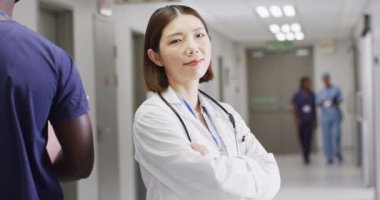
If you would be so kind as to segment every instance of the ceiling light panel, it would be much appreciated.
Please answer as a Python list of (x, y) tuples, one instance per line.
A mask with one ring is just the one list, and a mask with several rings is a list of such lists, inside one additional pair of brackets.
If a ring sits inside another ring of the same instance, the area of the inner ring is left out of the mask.
[(291, 30), (294, 32), (300, 32), (301, 31), (301, 27), (299, 23), (293, 23), (289, 26), (291, 26)]
[(276, 24), (271, 24), (269, 27), (270, 31), (274, 34), (279, 33), (281, 30), (280, 26)]
[(283, 16), (283, 13), (280, 7), (278, 6), (271, 6), (269, 9), (270, 12), (272, 16), (278, 18)]
[(295, 35), (292, 33), (287, 33), (286, 35), (286, 39), (290, 41), (293, 41), (295, 39)]
[[(295, 22), (296, 23), (278, 25), (280, 24), (270, 24), (268, 28), (278, 41), (284, 41), (303, 40), (305, 37), (304, 33), (302, 32), (302, 28), (300, 24)], [(272, 17), (276, 18), (287, 17), (292, 17), (296, 16), (296, 10), (294, 6), (292, 5), (285, 5), (281, 6), (275, 5), (273, 5), (268, 7), (264, 6), (259, 6), (255, 9), (257, 14), (262, 18), (268, 18)]]
[(286, 38), (285, 34), (281, 33), (277, 33), (275, 36), (277, 40), (281, 41), (285, 41), (286, 39)]
[(288, 17), (294, 17), (296, 14), (295, 8), (291, 5), (286, 5), (282, 7), (283, 9), (284, 15)]
[(290, 28), (291, 27), (287, 24), (285, 24), (281, 26), (281, 28), (282, 32), (287, 33), (291, 31)]
[(256, 11), (258, 15), (262, 18), (267, 18), (271, 15), (270, 14), (267, 8), (263, 6), (260, 6), (256, 8)]
[(303, 33), (302, 32), (299, 32), (295, 33), (295, 39), (298, 40), (303, 40), (305, 37)]

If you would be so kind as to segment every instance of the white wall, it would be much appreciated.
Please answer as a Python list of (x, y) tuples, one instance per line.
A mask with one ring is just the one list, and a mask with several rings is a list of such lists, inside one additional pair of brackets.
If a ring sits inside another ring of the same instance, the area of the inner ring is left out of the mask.
[(230, 94), (233, 94), (234, 98), (233, 102), (230, 102), (233, 106), (239, 113), (248, 125), (249, 123), (249, 116), (248, 93), (247, 66), (246, 49), (241, 45), (235, 43), (234, 46), (234, 53), (231, 55), (235, 57), (233, 68), (234, 66), (234, 73), (235, 73), (232, 79), (234, 82), (234, 87)]
[[(321, 80), (321, 75), (325, 72), (330, 73), (333, 84), (341, 88), (343, 98), (343, 102), (341, 108), (343, 112), (342, 135), (342, 148), (352, 149), (355, 144), (356, 132), (354, 115), (353, 111), (354, 95), (354, 58), (353, 45), (351, 39), (347, 39), (343, 40), (334, 40), (334, 50), (331, 52), (327, 52), (317, 44), (314, 45), (314, 85), (317, 91), (323, 88), (323, 84)], [(322, 146), (321, 131), (318, 127), (318, 143), (320, 148)]]
[[(93, 48), (94, 44), (93, 37), (93, 22), (92, 17), (96, 10), (96, 1), (90, 0), (83, 0), (79, 1), (73, 0), (47, 0), (44, 2), (49, 2), (71, 8), (73, 9), (74, 25), (74, 44), (75, 60), (82, 78), (82, 79), (86, 92), (90, 97), (90, 114), (93, 125), (94, 137), (96, 134), (95, 101), (94, 59)], [(13, 14), (13, 19), (35, 31), (38, 29), (38, 0), (23, 0), (16, 4), (15, 10)], [(87, 199), (96, 200), (97, 198), (97, 170), (96, 165), (91, 175), (88, 179), (79, 181), (78, 186), (78, 200), (89, 200)], [(94, 140), (96, 147), (96, 139), (95, 142)], [(96, 160), (97, 156), (95, 155)]]
[[(229, 70), (228, 85), (225, 86), (224, 91), (224, 102), (228, 103), (233, 106), (236, 111), (242, 116), (244, 120), (248, 119), (247, 91), (246, 70), (246, 58), (245, 49), (240, 45), (230, 40), (226, 37), (210, 28), (210, 33), (212, 40), (212, 61), (214, 76), (215, 74), (214, 80), (208, 83), (202, 84), (202, 88), (215, 98), (218, 99), (220, 98), (219, 89), (220, 87), (219, 82), (220, 75), (219, 77), (218, 57), (223, 57), (223, 68), (228, 68)], [(224, 80), (225, 83), (228, 80)]]
[[(374, 69), (374, 74), (373, 78), (374, 82), (374, 122), (375, 126), (373, 127), (375, 132), (374, 131), (375, 139), (375, 153), (375, 169), (376, 177), (375, 175), (376, 193), (376, 199), (380, 199), (380, 141), (380, 66), (379, 62), (374, 62), (373, 71)], [(373, 38), (373, 57), (379, 59), (380, 57), (380, 13), (378, 12), (380, 8), (380, 2), (376, 0), (371, 0), (368, 7), (372, 20), (372, 32), (371, 34)]]
[[(119, 132), (119, 142), (120, 151), (122, 199), (135, 199), (135, 185), (131, 184), (135, 179), (135, 172), (140, 169), (134, 169), (133, 141), (132, 140), (133, 104), (133, 81), (132, 76), (133, 72), (132, 59), (132, 32), (136, 32), (144, 34), (150, 15), (159, 7), (165, 4), (152, 4), (139, 4), (117, 5), (114, 8), (114, 16), (116, 27), (116, 41), (118, 52), (118, 56), (116, 60), (117, 73), (119, 77), (118, 99), (119, 121), (119, 130), (123, 130)], [(222, 35), (212, 30), (212, 27), (210, 31), (212, 38), (212, 48), (213, 56), (212, 55), (213, 70), (216, 78), (210, 82), (200, 85), (204, 90), (217, 99), (219, 98), (219, 87), (218, 82), (219, 74), (217, 65), (218, 61), (218, 56), (222, 56), (224, 61), (224, 66), (230, 68), (230, 85), (226, 90), (226, 102), (230, 103), (242, 114), (243, 118), (247, 119), (246, 103), (245, 74), (244, 70), (245, 58), (245, 54), (244, 49), (234, 43)], [(236, 61), (237, 57), (239, 60), (238, 64)]]

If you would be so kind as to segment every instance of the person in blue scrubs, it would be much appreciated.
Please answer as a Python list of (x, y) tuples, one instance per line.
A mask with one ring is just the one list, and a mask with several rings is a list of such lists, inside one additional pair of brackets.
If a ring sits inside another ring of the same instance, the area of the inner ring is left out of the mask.
[(341, 139), (341, 131), (342, 113), (340, 107), (341, 102), (342, 104), (342, 97), (341, 92), (339, 88), (331, 84), (330, 74), (326, 73), (322, 75), (322, 80), (325, 86), (317, 95), (317, 104), (321, 109), (321, 123), (323, 135), (323, 142), (324, 150), (327, 160), (327, 164), (333, 164), (335, 159), (336, 159), (340, 164), (343, 160), (340, 147)]
[[(15, 0), (0, 0), (0, 199), (7, 200), (63, 200), (63, 193), (58, 180), (76, 180), (90, 176), (94, 161), (94, 154), (91, 124), (88, 114), (89, 109), (87, 100), (78, 71), (70, 56), (45, 38), (16, 22), (11, 19), (12, 12), (15, 4)], [(47, 149), (48, 135), (48, 121), (51, 122), (61, 147), (57, 157), (51, 158)]]
[(315, 99), (315, 95), (311, 88), (311, 83), (309, 77), (302, 77), (300, 81), (300, 89), (294, 95), (292, 99), (293, 108), (296, 125), (296, 127), (298, 130), (298, 134), (303, 154), (303, 160), (305, 165), (310, 165), (310, 155), (312, 140), (313, 130), (316, 125), (316, 118)]

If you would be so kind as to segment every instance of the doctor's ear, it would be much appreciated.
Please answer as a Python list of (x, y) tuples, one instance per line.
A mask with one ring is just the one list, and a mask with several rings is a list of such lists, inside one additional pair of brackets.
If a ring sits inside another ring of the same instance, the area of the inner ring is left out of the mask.
[(155, 64), (160, 67), (163, 67), (159, 53), (156, 53), (154, 50), (150, 49), (147, 52), (147, 54), (150, 60)]

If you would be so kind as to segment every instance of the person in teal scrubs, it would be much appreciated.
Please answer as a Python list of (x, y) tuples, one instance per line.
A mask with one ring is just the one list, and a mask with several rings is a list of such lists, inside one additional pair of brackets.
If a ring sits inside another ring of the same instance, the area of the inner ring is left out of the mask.
[(317, 96), (317, 104), (321, 109), (321, 123), (323, 135), (323, 142), (324, 150), (327, 160), (327, 164), (333, 164), (335, 158), (340, 164), (343, 160), (341, 152), (341, 131), (342, 113), (340, 107), (341, 102), (342, 104), (342, 97), (340, 89), (336, 86), (332, 85), (330, 75), (326, 73), (322, 75), (322, 80), (325, 86), (322, 90), (320, 90)]

